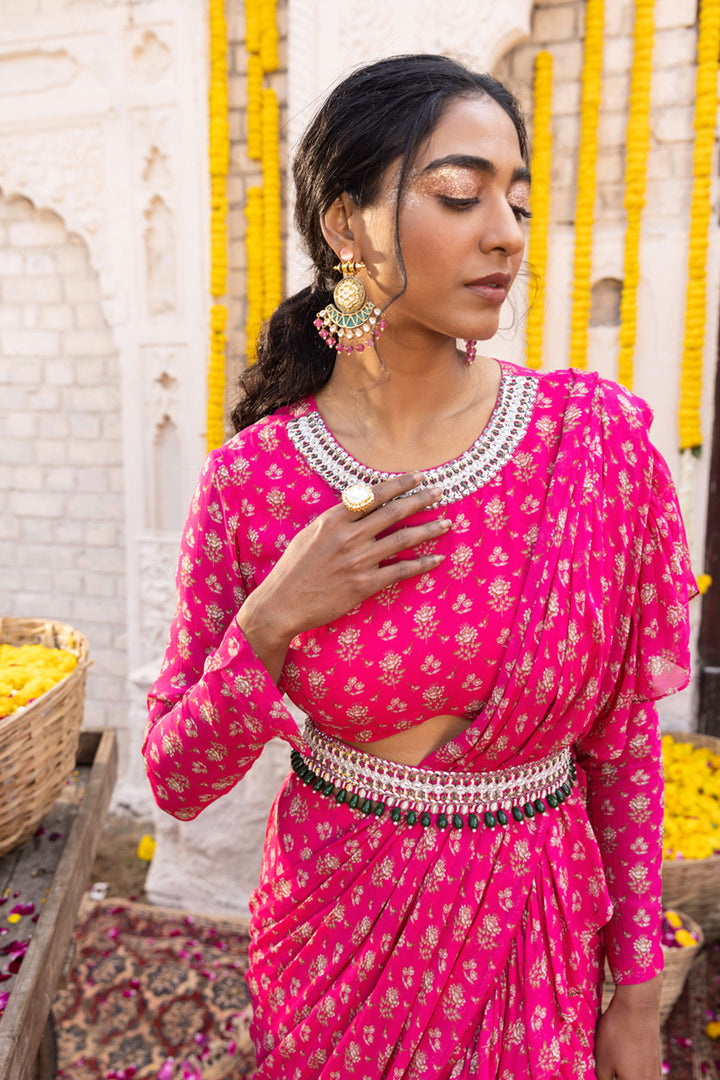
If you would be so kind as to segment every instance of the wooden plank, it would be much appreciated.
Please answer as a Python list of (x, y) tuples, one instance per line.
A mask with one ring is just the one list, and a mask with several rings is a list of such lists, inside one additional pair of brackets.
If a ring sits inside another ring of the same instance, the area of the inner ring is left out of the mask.
[(91, 770), (89, 781), (56, 870), (50, 890), (10, 996), (7, 1008), (0, 1024), (0, 1080), (32, 1080), (36, 1057), (50, 1011), (64, 957), (75, 923), (79, 904), (91, 870), (103, 823), (114, 785), (117, 766), (117, 750), (114, 730), (102, 732)]

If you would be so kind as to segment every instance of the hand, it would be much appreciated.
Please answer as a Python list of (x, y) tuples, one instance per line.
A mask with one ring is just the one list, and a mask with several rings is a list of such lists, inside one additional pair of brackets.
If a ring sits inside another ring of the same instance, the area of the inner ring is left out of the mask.
[(442, 493), (440, 488), (426, 488), (399, 499), (400, 495), (413, 491), (423, 479), (423, 473), (408, 473), (373, 486), (374, 502), (372, 510), (362, 517), (353, 514), (340, 502), (323, 513), (294, 537), (268, 576), (247, 599), (240, 610), (238, 621), (254, 650), (274, 678), (279, 677), (290, 640), (302, 631), (326, 624), (351, 610), (364, 600), (395, 582), (430, 571), (440, 565), (444, 556), (434, 554), (379, 565), (406, 549), (443, 535), (452, 525), (443, 516), (416, 526), (405, 526), (381, 538), (377, 537), (413, 514), (426, 509), (438, 500)]
[(598, 1020), (595, 1040), (596, 1080), (659, 1080), (661, 1073), (659, 1026), (659, 1000), (662, 974), (642, 984), (617, 986), (607, 1011)]

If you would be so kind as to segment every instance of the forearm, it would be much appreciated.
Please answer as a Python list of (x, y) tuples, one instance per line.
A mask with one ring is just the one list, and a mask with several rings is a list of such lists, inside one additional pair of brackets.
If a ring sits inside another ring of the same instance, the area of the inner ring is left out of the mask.
[(650, 979), (640, 983), (627, 983), (616, 986), (614, 996), (624, 1008), (640, 1011), (657, 1011), (659, 1007), (662, 985), (662, 973), (659, 973)]

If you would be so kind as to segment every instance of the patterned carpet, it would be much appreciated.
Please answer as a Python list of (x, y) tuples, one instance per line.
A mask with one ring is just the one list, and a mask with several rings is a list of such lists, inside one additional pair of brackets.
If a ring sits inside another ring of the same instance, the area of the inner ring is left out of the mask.
[(223, 920), (213, 920), (124, 901), (108, 900), (84, 908), (76, 930), (74, 965), (66, 989), (59, 992), (53, 1006), (59, 1053), (58, 1080), (232, 1080), (253, 1075), (255, 1061), (247, 1031), (248, 994), (244, 978), (247, 962), (248, 933), (245, 924)]
[[(247, 927), (240, 922), (210, 919), (119, 900), (108, 900), (84, 907), (76, 932), (75, 960), (67, 988), (59, 992), (52, 1009), (57, 1027), (59, 1058), (58, 1080), (236, 1080), (254, 1075), (254, 1057), (247, 1031), (248, 994), (244, 979), (248, 942)], [(670, 1080), (720, 1080), (720, 1043), (705, 1036), (706, 1023), (720, 1017), (720, 944), (703, 950), (663, 1031), (663, 1057)]]

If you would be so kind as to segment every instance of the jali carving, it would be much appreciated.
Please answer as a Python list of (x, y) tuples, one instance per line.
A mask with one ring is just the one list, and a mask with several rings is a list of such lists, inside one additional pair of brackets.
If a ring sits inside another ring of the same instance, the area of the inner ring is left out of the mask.
[(0, 95), (24, 93), (38, 93), (66, 85), (74, 79), (79, 69), (77, 61), (64, 49), (49, 51), (39, 49), (0, 55)]
[(159, 81), (165, 74), (172, 64), (172, 54), (167, 44), (160, 39), (153, 29), (146, 29), (141, 36), (130, 49), (130, 65), (131, 77), (150, 83)]
[(140, 575), (139, 589), (140, 605), (140, 654), (143, 663), (147, 663), (164, 654), (168, 630), (173, 617), (176, 601), (175, 576), (179, 545), (178, 538), (142, 537), (138, 540)]
[(149, 315), (159, 315), (174, 311), (177, 309), (176, 278), (175, 227), (172, 212), (163, 199), (156, 195), (152, 199), (145, 212), (146, 226), (144, 239), (145, 243), (147, 283), (147, 303)]
[(71, 128), (59, 128), (54, 126), (28, 133), (14, 133), (6, 130), (0, 142), (0, 185), (7, 194), (21, 193), (39, 207), (50, 207), (62, 217), (70, 231), (81, 233), (90, 245), (96, 266), (102, 266), (107, 253), (97, 240), (105, 213), (106, 179), (104, 163), (105, 135), (100, 124)]

